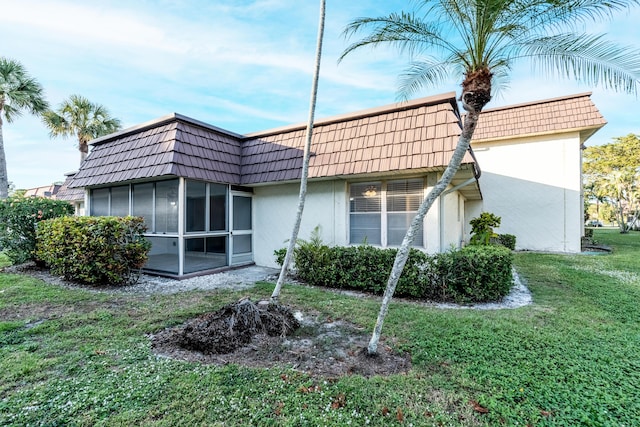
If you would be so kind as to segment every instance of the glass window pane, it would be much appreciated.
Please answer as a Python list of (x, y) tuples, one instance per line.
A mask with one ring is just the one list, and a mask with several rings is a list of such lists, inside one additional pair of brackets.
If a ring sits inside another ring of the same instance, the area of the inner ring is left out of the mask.
[(252, 251), (251, 240), (251, 235), (234, 235), (233, 238), (233, 254), (249, 253)]
[(179, 274), (178, 242), (178, 238), (152, 237), (147, 237), (152, 244), (148, 260), (144, 267), (145, 269), (170, 273), (175, 274)]
[(184, 273), (190, 273), (200, 271), (209, 270), (225, 266), (227, 265), (226, 245), (227, 239), (226, 235), (206, 238), (195, 238), (185, 239), (185, 250)]
[[(391, 246), (399, 246), (402, 242), (411, 222), (416, 214), (412, 212), (410, 213), (389, 213), (387, 216), (387, 244)], [(414, 239), (413, 246), (423, 246), (423, 227), (421, 225)]]
[(137, 184), (133, 185), (132, 204), (132, 215), (135, 216), (143, 217), (148, 232), (153, 232), (153, 183), (145, 183), (141, 184)]
[(178, 189), (179, 181), (176, 179), (167, 181), (160, 181), (156, 183), (155, 202), (155, 232), (160, 233), (178, 233)]
[(227, 186), (225, 185), (212, 183), (210, 186), (209, 212), (210, 218), (210, 231), (227, 231)]
[(206, 183), (195, 181), (186, 181), (186, 232), (205, 231), (206, 207)]
[(109, 216), (109, 188), (102, 188), (100, 189), (95, 189), (91, 190), (91, 197), (90, 201), (91, 205), (91, 216)]
[(125, 186), (111, 187), (111, 208), (110, 215), (115, 216), (125, 216), (129, 215), (129, 186), (127, 185)]
[(370, 213), (364, 214), (352, 213), (350, 216), (350, 244), (361, 244), (366, 243), (374, 245), (381, 245), (381, 215), (378, 213)]
[(409, 180), (389, 181), (387, 185), (387, 211), (392, 212), (417, 212), (422, 201), (423, 197), (423, 179), (413, 179)]
[(251, 197), (239, 196), (233, 196), (233, 226), (234, 230), (251, 230), (252, 226), (251, 221)]
[(380, 212), (381, 208), (381, 182), (375, 182), (373, 183), (361, 183), (351, 184), (350, 189), (350, 210), (352, 213), (357, 212)]

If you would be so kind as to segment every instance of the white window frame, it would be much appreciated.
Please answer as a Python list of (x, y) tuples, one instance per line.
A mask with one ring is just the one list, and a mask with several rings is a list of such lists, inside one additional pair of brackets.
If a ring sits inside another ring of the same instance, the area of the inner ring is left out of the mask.
[[(401, 245), (388, 245), (388, 217), (389, 213), (387, 207), (387, 194), (388, 182), (395, 181), (422, 179), (422, 200), (425, 197), (427, 189), (426, 177), (414, 177), (384, 179), (361, 181), (356, 181), (349, 183), (347, 194), (349, 200), (351, 197), (351, 186), (354, 184), (361, 184), (365, 183), (374, 185), (379, 184), (381, 189), (380, 212), (380, 245), (372, 245), (385, 248), (388, 247), (398, 247)], [(348, 203), (349, 208), (348, 213), (348, 224), (347, 228), (348, 236), (348, 241), (350, 245), (358, 245), (362, 243), (358, 242), (351, 242), (351, 216), (354, 212), (351, 211), (351, 203)], [(426, 228), (423, 220), (422, 233), (422, 246), (413, 245), (414, 248), (426, 248)]]

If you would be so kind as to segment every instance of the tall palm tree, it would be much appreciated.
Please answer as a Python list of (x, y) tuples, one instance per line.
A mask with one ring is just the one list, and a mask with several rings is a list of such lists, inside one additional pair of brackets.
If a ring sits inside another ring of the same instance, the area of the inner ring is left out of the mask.
[(80, 152), (80, 163), (82, 164), (88, 153), (88, 142), (93, 139), (117, 131), (122, 127), (119, 119), (111, 117), (107, 109), (103, 106), (99, 104), (93, 103), (83, 96), (77, 95), (71, 95), (68, 100), (63, 101), (57, 111), (49, 110), (43, 114), (43, 120), (46, 126), (49, 128), (51, 137), (70, 137), (75, 136), (78, 140), (78, 148)]
[(42, 87), (34, 78), (30, 77), (23, 65), (17, 61), (2, 57), (0, 57), (0, 199), (5, 199), (8, 195), (8, 180), (2, 128), (4, 118), (8, 124), (21, 115), (24, 110), (36, 115), (40, 114), (47, 110), (48, 104), (44, 96), (44, 91)]
[(292, 258), (300, 227), (306, 198), (311, 145), (312, 138), (317, 94), (321, 59), (325, 17), (325, 0), (321, 0), (320, 5), (319, 22), (314, 71), (310, 101), (309, 112), (306, 133), (305, 144), (303, 152), (303, 162), (298, 204), (294, 225), (284, 261), (277, 282), (270, 299), (271, 303), (277, 303), (283, 283), (286, 277), (287, 271)]
[(640, 83), (640, 52), (605, 40), (603, 35), (595, 35), (584, 32), (581, 28), (588, 23), (611, 18), (614, 12), (627, 9), (640, 4), (638, 0), (420, 0), (414, 12), (402, 12), (376, 18), (359, 18), (349, 23), (344, 32), (347, 38), (364, 33), (363, 37), (347, 47), (340, 59), (360, 48), (389, 45), (409, 54), (413, 61), (401, 77), (400, 93), (404, 98), (427, 85), (434, 86), (445, 82), (451, 77), (463, 77), (460, 100), (466, 112), (462, 131), (452, 158), (439, 181), (424, 199), (402, 242), (389, 277), (377, 321), (368, 348), (369, 355), (376, 353), (383, 322), (396, 286), (409, 254), (409, 250), (417, 230), (428, 210), (452, 180), (469, 146), (482, 109), (491, 99), (494, 86), (506, 80), (512, 67), (519, 61), (531, 61), (541, 73), (580, 80), (589, 85), (599, 84), (609, 89), (636, 94)]

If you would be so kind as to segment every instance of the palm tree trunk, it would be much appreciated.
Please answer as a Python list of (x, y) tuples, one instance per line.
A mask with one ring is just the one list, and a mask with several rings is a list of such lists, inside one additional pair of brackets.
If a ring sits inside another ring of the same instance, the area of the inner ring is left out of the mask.
[(406, 234), (398, 251), (389, 277), (376, 323), (367, 350), (369, 355), (376, 355), (384, 320), (388, 311), (388, 307), (396, 288), (398, 282), (409, 255), (410, 249), (417, 231), (425, 216), (435, 201), (448, 186), (455, 175), (469, 147), (481, 110), (472, 109), (466, 116), (462, 132), (453, 155), (441, 178), (424, 199)]
[(1, 117), (2, 113), (2, 109), (0, 109), (0, 199), (6, 199), (8, 196), (8, 181), (6, 159), (5, 151), (4, 149), (3, 132), (2, 125), (3, 127), (3, 122)]
[(79, 143), (78, 147), (80, 154), (80, 165), (82, 165), (88, 154), (88, 143), (79, 138)]
[(270, 303), (277, 303), (283, 283), (288, 271), (288, 268), (292, 258), (299, 231), (306, 198), (309, 163), (316, 102), (321, 59), (325, 17), (325, 0), (320, 0), (320, 12), (315, 63), (310, 102), (308, 121), (306, 131), (306, 137), (303, 155), (303, 163), (297, 211), (293, 229), (283, 264), (277, 282), (270, 299)]

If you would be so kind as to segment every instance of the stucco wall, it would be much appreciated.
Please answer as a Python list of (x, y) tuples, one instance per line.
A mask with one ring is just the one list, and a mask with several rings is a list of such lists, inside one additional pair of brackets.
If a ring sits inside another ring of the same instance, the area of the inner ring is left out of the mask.
[(580, 252), (582, 207), (580, 200), (580, 139), (577, 133), (486, 144), (474, 144), (473, 148), (482, 171), (480, 183), (484, 201), (467, 203), (466, 223), (484, 211), (494, 213), (502, 218), (501, 225), (497, 232), (516, 235), (517, 249), (565, 252)]
[[(257, 265), (277, 267), (273, 253), (277, 249), (285, 247), (290, 237), (297, 207), (299, 187), (297, 183), (255, 187), (253, 196), (254, 236), (254, 260)], [(307, 240), (314, 228), (319, 225), (323, 241), (330, 245), (349, 245), (349, 222), (348, 183), (342, 180), (310, 182), (299, 237)], [(446, 250), (453, 246), (458, 247), (463, 237), (464, 222), (464, 200), (455, 192), (447, 195), (444, 206), (444, 232), (442, 250)], [(440, 224), (440, 200), (437, 200), (426, 216), (424, 229), (425, 233), (425, 250), (430, 253), (441, 251)], [(429, 191), (435, 182), (435, 173), (427, 177), (428, 188), (424, 191)], [(457, 215), (460, 206), (460, 216)]]
[[(277, 249), (286, 247), (286, 241), (290, 238), (297, 208), (299, 189), (299, 183), (267, 186), (254, 188), (254, 260), (257, 265), (277, 267), (273, 253)], [(308, 239), (312, 231), (318, 225), (322, 226), (320, 230), (323, 241), (330, 245), (346, 245), (348, 232), (347, 227), (348, 208), (347, 185), (345, 181), (309, 182), (304, 212), (299, 235), (300, 239)]]
[(451, 248), (459, 248), (461, 245), (464, 238), (464, 227), (463, 222), (465, 218), (464, 215), (464, 200), (457, 191), (444, 196), (444, 209), (445, 209), (441, 225), (443, 229), (443, 235), (441, 240), (440, 253)]

